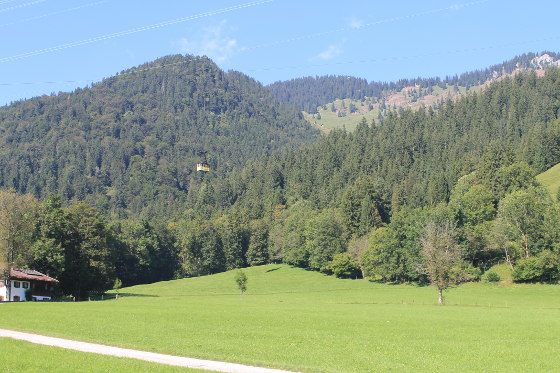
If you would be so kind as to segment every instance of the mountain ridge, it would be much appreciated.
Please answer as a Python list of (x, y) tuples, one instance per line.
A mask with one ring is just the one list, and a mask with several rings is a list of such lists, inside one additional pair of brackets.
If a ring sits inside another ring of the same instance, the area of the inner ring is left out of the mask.
[[(282, 102), (288, 102), (295, 105), (300, 109), (309, 113), (317, 113), (317, 107), (332, 102), (337, 99), (361, 99), (365, 96), (381, 98), (382, 93), (388, 91), (400, 91), (405, 88), (417, 86), (424, 88), (439, 86), (444, 89), (446, 85), (459, 85), (468, 88), (486, 83), (503, 75), (510, 74), (519, 69), (539, 68), (544, 69), (554, 66), (560, 66), (560, 54), (548, 51), (537, 53), (526, 53), (486, 68), (444, 77), (410, 78), (401, 79), (393, 82), (369, 81), (367, 79), (349, 76), (322, 76), (297, 78), (285, 81), (280, 81), (270, 84), (266, 87)], [(334, 89), (334, 83), (341, 83), (342, 89)], [(307, 96), (306, 100), (300, 99)]]
[[(399, 110), (408, 108), (417, 109), (423, 107), (432, 106), (435, 110), (447, 100), (457, 100), (460, 96), (485, 89), (494, 82), (509, 77), (513, 77), (518, 74), (534, 72), (538, 77), (542, 77), (547, 69), (560, 67), (560, 59), (558, 54), (550, 52), (552, 55), (544, 53), (529, 59), (532, 55), (523, 55), (484, 70), (461, 74), (452, 78), (448, 77), (442, 82), (435, 79), (418, 79), (414, 81), (403, 80), (398, 82), (411, 84), (405, 86), (394, 84), (385, 86), (385, 90), (377, 91), (377, 96), (366, 96), (355, 98), (355, 94), (342, 96), (331, 102), (325, 102), (312, 111), (303, 111), (305, 117), (310, 124), (325, 132), (338, 128), (343, 128), (352, 131), (364, 117), (370, 122), (381, 122), (391, 110)], [(477, 81), (478, 86), (470, 84)], [(481, 80), (481, 75), (487, 80)]]

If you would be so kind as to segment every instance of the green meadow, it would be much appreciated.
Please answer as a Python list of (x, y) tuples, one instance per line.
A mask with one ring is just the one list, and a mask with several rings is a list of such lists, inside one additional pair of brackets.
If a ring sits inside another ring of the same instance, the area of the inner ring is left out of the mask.
[(104, 373), (109, 372), (116, 373), (135, 372), (166, 373), (176, 372), (187, 373), (201, 373), (206, 371), (168, 366), (137, 360), (105, 356), (34, 344), (22, 341), (0, 338), (0, 372), (7, 373), (42, 373), (73, 372)]
[[(380, 113), (379, 104), (378, 100), (367, 97), (362, 100), (348, 99), (337, 99), (334, 101), (318, 107), (317, 111), (319, 115), (303, 112), (304, 118), (313, 126), (327, 133), (332, 130), (345, 128), (349, 132), (353, 132), (361, 120), (365, 118), (368, 124), (374, 120), (378, 122), (378, 117)], [(420, 89), (424, 95), (432, 95), (440, 99), (446, 100), (453, 91), (455, 87), (449, 85), (444, 89), (436, 85), (432, 87), (431, 94), (426, 88)], [(409, 96), (402, 104), (402, 107), (407, 107), (414, 110), (424, 106), (431, 106), (419, 101), (413, 103)], [(459, 86), (458, 91), (461, 95), (465, 95), (469, 92), (478, 92), (482, 90), (481, 86), (471, 87), (468, 92), (465, 86)], [(331, 110), (331, 105), (337, 110), (341, 110), (345, 112), (350, 105), (355, 105), (357, 111), (353, 113), (347, 113), (343, 116), (338, 116), (338, 113)], [(373, 107), (372, 110), (367, 109), (370, 103)], [(400, 93), (393, 92), (392, 95), (399, 95)], [(385, 94), (390, 95), (390, 93)]]
[(554, 199), (556, 199), (558, 191), (560, 187), (560, 164), (558, 164), (544, 172), (540, 174), (536, 177), (538, 181), (548, 189)]
[[(328, 132), (334, 129), (340, 129), (345, 128), (348, 132), (353, 132), (361, 120), (365, 118), (368, 124), (372, 122), (372, 120), (377, 119), (379, 114), (379, 109), (377, 104), (374, 105), (373, 110), (369, 111), (363, 107), (368, 105), (370, 101), (362, 102), (358, 100), (346, 99), (342, 100), (338, 99), (333, 102), (325, 105), (326, 109), (318, 106), (318, 112), (320, 115), (320, 119), (315, 115), (303, 112), (304, 117), (310, 124), (323, 131)], [(350, 106), (350, 104), (354, 104), (360, 111), (353, 113), (349, 113), (343, 117), (339, 117), (336, 112), (332, 112), (330, 108), (332, 104), (337, 109)]]
[[(248, 291), (242, 296), (238, 293), (234, 279), (235, 271), (205, 277), (177, 280), (121, 289), (121, 299), (75, 303), (17, 303), (0, 305), (0, 327), (170, 354), (310, 372), (435, 371), (554, 371), (560, 364), (560, 337), (560, 285), (467, 284), (447, 291), (447, 306), (436, 306), (436, 290), (431, 287), (379, 284), (361, 280), (342, 280), (283, 265), (267, 265), (245, 269), (248, 279)], [(51, 353), (39, 346), (33, 353), (21, 355), (21, 363)], [(0, 346), (11, 345), (4, 340)]]

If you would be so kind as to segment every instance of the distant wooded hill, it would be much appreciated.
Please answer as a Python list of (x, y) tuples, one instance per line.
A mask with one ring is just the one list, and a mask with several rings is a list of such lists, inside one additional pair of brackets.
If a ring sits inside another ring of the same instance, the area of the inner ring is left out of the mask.
[[(504, 75), (509, 74), (518, 69), (528, 69), (532, 68), (545, 69), (551, 66), (558, 66), (558, 61), (560, 54), (552, 52), (543, 52), (539, 54), (529, 53), (517, 56), (512, 59), (481, 70), (477, 70), (443, 78), (422, 78), (402, 79), (395, 82), (369, 82), (365, 79), (348, 76), (334, 76), (308, 77), (276, 82), (267, 87), (279, 101), (293, 104), (300, 109), (309, 113), (317, 113), (317, 108), (322, 105), (333, 102), (337, 99), (351, 99), (360, 100), (366, 97), (372, 97), (381, 98), (383, 92), (392, 91), (400, 91), (405, 87), (433, 88), (437, 86), (444, 89), (448, 86), (461, 86), (467, 88), (480, 85)], [(544, 59), (540, 56), (549, 56)]]
[(21, 193), (31, 193), (42, 198), (51, 193), (60, 194), (64, 201), (85, 200), (114, 216), (169, 216), (180, 210), (188, 198), (190, 190), (198, 188), (203, 177), (212, 178), (212, 173), (203, 176), (194, 172), (200, 150), (208, 151), (208, 160), (212, 169), (222, 177), (232, 170), (242, 166), (249, 160), (267, 155), (282, 147), (301, 144), (312, 140), (319, 134), (305, 122), (301, 114), (292, 106), (279, 104), (263, 86), (241, 73), (222, 71), (208, 58), (176, 55), (167, 57), (130, 69), (87, 88), (52, 96), (42, 96), (0, 108), (0, 188), (12, 188)]

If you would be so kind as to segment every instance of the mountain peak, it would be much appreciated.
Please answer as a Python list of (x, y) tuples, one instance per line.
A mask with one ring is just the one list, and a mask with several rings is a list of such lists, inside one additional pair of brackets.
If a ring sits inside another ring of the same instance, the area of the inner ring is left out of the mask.
[(560, 60), (555, 58), (547, 53), (544, 53), (543, 55), (537, 56), (532, 59), (530, 63), (532, 68), (539, 69), (546, 69), (550, 67), (560, 67)]

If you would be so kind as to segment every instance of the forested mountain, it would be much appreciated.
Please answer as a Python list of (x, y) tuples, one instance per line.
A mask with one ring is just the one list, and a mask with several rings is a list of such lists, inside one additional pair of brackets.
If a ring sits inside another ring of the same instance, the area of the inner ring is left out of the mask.
[[(295, 150), (288, 150), (266, 160), (251, 163), (247, 169), (215, 184), (228, 183), (235, 185), (236, 204), (250, 207), (251, 215), (258, 219), (267, 210), (266, 201), (277, 195), (281, 203), (305, 200), (320, 209), (338, 206), (345, 188), (362, 178), (369, 178), (384, 201), (395, 211), (406, 205), (419, 207), (449, 200), (451, 190), (459, 178), (478, 169), (486, 153), (497, 147), (517, 161), (524, 161), (540, 172), (560, 161), (560, 70), (552, 69), (541, 79), (534, 73), (520, 74), (495, 83), (481, 93), (472, 93), (455, 102), (449, 101), (436, 111), (431, 108), (415, 111), (409, 110), (393, 111), (380, 125), (363, 122), (353, 133), (334, 131), (311, 145)], [(497, 158), (497, 163), (506, 161)]]
[[(516, 282), (560, 281), (560, 204), (535, 180), (535, 175), (560, 162), (560, 69), (552, 67), (544, 73), (528, 70), (494, 80), (484, 90), (472, 91), (434, 106), (407, 109), (386, 107), (387, 113), (381, 120), (362, 121), (353, 132), (337, 129), (322, 137), (305, 125), (294, 106), (281, 106), (264, 87), (240, 73), (224, 73), (206, 58), (173, 56), (127, 71), (88, 88), (71, 93), (19, 102), (0, 110), (0, 178), (2, 189), (11, 188), (40, 198), (0, 190), (0, 246), (5, 266), (27, 266), (59, 276), (63, 292), (83, 298), (91, 291), (104, 291), (118, 278), (126, 285), (220, 272), (225, 270), (279, 261), (348, 278), (363, 274), (373, 280), (399, 282), (427, 282), (425, 248), (442, 238), (458, 251), (448, 277), (470, 282), (495, 263), (506, 263)], [(199, 150), (209, 150), (212, 173), (202, 175), (193, 171)], [(348, 90), (364, 85), (364, 81), (349, 81)], [(75, 282), (79, 274), (85, 282)]]
[(208, 58), (176, 55), (167, 57), (130, 69), (87, 88), (51, 96), (42, 96), (0, 108), (0, 186), (44, 198), (51, 193), (60, 194), (63, 201), (84, 200), (115, 216), (169, 217), (183, 209), (189, 190), (198, 188), (202, 176), (194, 173), (199, 151), (207, 150), (210, 166), (221, 176), (244, 165), (247, 160), (265, 156), (284, 146), (301, 144), (314, 139), (318, 132), (309, 127), (295, 109), (277, 103), (266, 89), (249, 77), (237, 72), (223, 72)]
[(489, 81), (518, 70), (537, 69), (546, 69), (552, 66), (559, 66), (560, 54), (552, 52), (543, 52), (539, 54), (531, 53), (523, 54), (505, 62), (491, 66), (485, 69), (468, 72), (453, 76), (426, 78), (401, 79), (395, 82), (369, 82), (365, 79), (346, 76), (334, 76), (308, 77), (276, 82), (266, 87), (282, 102), (289, 103), (308, 113), (317, 113), (317, 107), (334, 101), (338, 99), (354, 99), (358, 100), (368, 97), (381, 98), (383, 93), (400, 91), (404, 88), (417, 86), (421, 88), (428, 88), (438, 86), (444, 88), (448, 85), (454, 85), (468, 88), (484, 84)]

